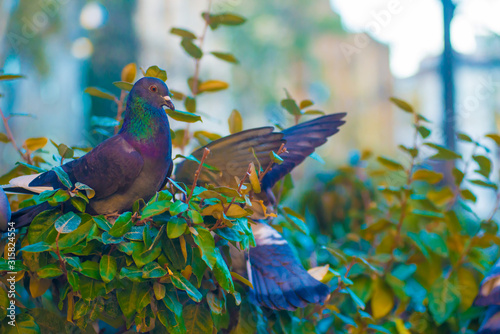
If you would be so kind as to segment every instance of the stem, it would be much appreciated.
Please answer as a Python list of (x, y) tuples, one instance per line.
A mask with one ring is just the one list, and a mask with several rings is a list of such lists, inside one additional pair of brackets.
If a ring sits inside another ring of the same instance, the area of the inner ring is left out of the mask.
[[(201, 35), (199, 38), (199, 47), (202, 52), (205, 39), (209, 26), (208, 21), (212, 4), (212, 0), (208, 0), (208, 6), (207, 10), (205, 14), (205, 24)], [(195, 60), (195, 69), (193, 77), (193, 85), (192, 92), (195, 99), (198, 94), (198, 90), (199, 78), (201, 62), (201, 58)], [(188, 142), (190, 137), (190, 124), (188, 123), (184, 132), (184, 135), (181, 147), (182, 153), (184, 153), (184, 149)]]
[[(120, 123), (121, 123), (122, 119), (122, 115), (124, 110), (124, 100), (126, 96), (127, 92), (123, 90), (121, 92), (120, 99), (115, 99), (115, 103), (116, 102), (118, 107), (117, 116), (117, 121)], [(118, 125), (115, 126), (114, 133), (117, 134), (120, 128), (120, 124), (118, 124)]]
[(65, 262), (60, 253), (59, 246), (58, 241), (59, 243), (59, 238), (61, 234), (60, 232), (59, 232), (56, 238), (56, 253), (58, 257), (60, 264), (60, 266), (64, 273), (67, 278), (68, 274), (65, 266)]
[(21, 156), (26, 162), (29, 162), (28, 159), (18, 147), (16, 142), (9, 125), (7, 121), (11, 118), (5, 116), (1, 108), (0, 109), (0, 116), (2, 119), (6, 132), (6, 134), (14, 148)]
[[(274, 164), (274, 163), (271, 159), (271, 161), (268, 165), (263, 173), (259, 174), (259, 182), (261, 182), (264, 177), (272, 168)], [(279, 155), (286, 151), (285, 145), (286, 144), (282, 143), (277, 153)]]
[(210, 152), (210, 151), (207, 147), (206, 149), (205, 147), (204, 152), (197, 170), (195, 173), (193, 182), (192, 186), (191, 191), (186, 202), (188, 205), (193, 195), (193, 194), (200, 174), (205, 160)]
[[(251, 172), (251, 164), (249, 164), (247, 171), (244, 176), (240, 182), (237, 190), (238, 194), (242, 195), (241, 194), (241, 189), (245, 181), (249, 176)], [(210, 230), (211, 231), (212, 231), (219, 228), (220, 227), (222, 223), (222, 219), (218, 219), (216, 223)], [(233, 197), (229, 205), (228, 206), (224, 208), (224, 214), (227, 214), (228, 211), (232, 204), (233, 205), (234, 204), (236, 197)]]

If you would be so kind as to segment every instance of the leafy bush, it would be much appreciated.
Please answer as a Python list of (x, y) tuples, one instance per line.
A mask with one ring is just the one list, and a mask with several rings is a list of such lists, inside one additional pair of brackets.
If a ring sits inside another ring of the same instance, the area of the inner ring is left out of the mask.
[[(149, 202), (137, 201), (132, 211), (112, 216), (91, 216), (84, 211), (93, 190), (81, 184), (72, 184), (61, 169), (56, 169), (67, 189), (48, 191), (31, 198), (18, 195), (9, 198), (14, 209), (45, 202), (55, 205), (69, 201), (78, 211), (64, 214), (55, 208), (36, 217), (30, 227), (21, 229), (14, 238), (7, 233), (0, 242), (3, 247), (11, 240), (16, 242), (16, 261), (9, 261), (9, 247), (4, 247), (0, 268), (4, 287), (9, 287), (8, 272), (16, 272), (17, 329), (24, 333), (95, 332), (94, 324), (99, 320), (121, 329), (132, 328), (139, 332), (210, 333), (214, 331), (240, 333), (328, 333), (470, 333), (477, 328), (482, 310), (472, 306), (480, 281), (498, 254), (498, 228), (493, 219), (499, 204), (498, 195), (490, 216), (482, 220), (470, 206), (477, 200), (474, 189), (481, 187), (497, 193), (499, 185), (492, 181), (492, 156), (486, 140), (500, 144), (500, 136), (492, 134), (477, 142), (463, 133), (457, 137), (474, 151), (470, 160), (429, 140), (428, 121), (404, 101), (393, 99), (394, 103), (412, 117), (414, 128), (412, 147), (398, 146), (405, 158), (396, 160), (363, 152), (358, 159), (330, 174), (319, 175), (311, 191), (303, 194), (298, 213), (282, 203), (294, 189), (289, 175), (275, 187), (279, 215), (275, 225), (295, 246), (306, 268), (314, 267), (309, 272), (330, 286), (333, 294), (324, 306), (313, 305), (293, 312), (268, 310), (249, 302), (247, 295), (249, 281), (233, 272), (228, 248), (230, 243), (244, 250), (254, 244), (249, 217), (253, 212), (236, 204), (248, 202), (249, 190), (259, 186), (242, 175), (238, 188), (186, 185), (172, 181)], [(189, 123), (199, 121), (197, 102), (201, 95), (227, 89), (230, 85), (220, 80), (200, 80), (201, 59), (207, 55), (202, 45), (207, 31), (244, 23), (245, 19), (235, 14), (202, 13), (207, 29), (199, 36), (185, 29), (173, 28), (170, 32), (181, 37), (181, 46), (195, 61), (195, 72), (188, 80), (189, 93), (172, 90), (173, 98), (183, 102), (186, 111), (169, 112), (172, 118)], [(52, 161), (46, 160), (47, 138), (30, 138), (19, 147), (8, 127), (8, 117), (3, 117), (7, 132), (0, 135), (0, 141), (14, 145), (24, 161), (0, 178), (3, 185), (16, 176), (44, 171), (81, 155), (89, 149), (53, 143), (57, 151)], [(137, 75), (136, 64), (129, 64), (123, 69), (121, 81), (117, 81), (118, 95), (91, 86), (86, 93), (116, 102), (119, 111), (115, 117), (95, 117), (92, 121), (96, 131), (108, 137), (119, 129), (125, 98)], [(193, 138), (203, 145), (221, 136), (207, 131), (191, 131), (188, 126), (172, 132), (174, 146), (184, 151)], [(303, 116), (320, 114), (308, 99), (298, 103), (287, 94), (281, 105), (298, 123)], [(3, 320), (1, 333), (13, 332), (14, 328), (8, 324), (9, 297), (6, 289), (0, 289), (0, 316)], [(243, 129), (241, 115), (235, 109), (228, 120), (231, 134)], [(434, 161), (454, 161), (456, 166), (450, 175), (440, 171)], [(166, 71), (152, 65), (142, 75), (167, 79)], [(226, 52), (214, 51), (210, 54), (228, 63), (237, 63), (235, 56)], [(265, 174), (264, 166), (250, 176), (254, 180)], [(14, 80), (18, 77), (2, 74), (0, 80)], [(198, 161), (200, 168), (212, 168)]]

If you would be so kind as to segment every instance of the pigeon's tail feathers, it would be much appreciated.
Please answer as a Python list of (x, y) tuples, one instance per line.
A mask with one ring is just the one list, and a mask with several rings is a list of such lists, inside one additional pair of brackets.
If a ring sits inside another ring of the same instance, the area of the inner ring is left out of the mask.
[(31, 175), (26, 175), (20, 176), (10, 180), (8, 185), (1, 186), (6, 193), (25, 194), (39, 194), (47, 190), (52, 190), (55, 188), (48, 186), (32, 186), (32, 182), (42, 174), (35, 174)]
[(500, 259), (492, 268), (483, 280), (480, 287), (479, 292), (474, 302), (475, 306), (485, 306), (496, 305), (500, 304)]
[(54, 208), (47, 202), (45, 202), (40, 204), (24, 208), (12, 213), (11, 221), (15, 223), (15, 228), (19, 228), (24, 227), (30, 225), (34, 218), (39, 214), (43, 212)]
[(257, 303), (268, 308), (280, 310), (294, 310), (300, 307), (304, 307), (311, 303), (318, 304), (323, 303), (330, 293), (328, 286), (316, 280), (305, 270), (301, 264), (293, 255), (292, 250), (284, 238), (275, 230), (266, 224), (260, 223), (253, 228), (257, 246), (250, 249), (247, 264), (248, 277), (253, 286), (250, 296)]
[(494, 305), (489, 307), (485, 313), (485, 316), (480, 328), (476, 334), (494, 334), (500, 332), (500, 306)]

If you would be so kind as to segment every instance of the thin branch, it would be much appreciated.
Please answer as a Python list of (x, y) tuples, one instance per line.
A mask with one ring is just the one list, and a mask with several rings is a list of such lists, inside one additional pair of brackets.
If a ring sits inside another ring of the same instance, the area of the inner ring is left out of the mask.
[[(206, 35), (208, 30), (209, 24), (209, 18), (212, 4), (212, 0), (208, 0), (208, 7), (204, 17), (205, 22), (201, 36), (199, 38), (199, 44), (198, 46), (201, 51), (203, 51), (203, 47)], [(195, 97), (199, 94), (198, 89), (200, 70), (201, 62), (201, 58), (195, 60), (195, 69), (193, 77), (193, 85), (192, 89), (193, 97)], [(190, 123), (188, 123), (185, 130), (182, 143), (181, 148), (182, 153), (184, 154), (184, 149), (187, 144), (189, 140), (190, 134)]]
[(203, 155), (200, 161), (200, 163), (196, 172), (195, 173), (193, 182), (192, 186), (191, 191), (186, 202), (188, 205), (190, 201), (194, 192), (199, 176), (203, 167), (204, 162), (210, 152), (211, 151), (207, 148), (205, 148), (204, 151)]
[(27, 156), (21, 151), (16, 142), (9, 125), (7, 121), (11, 118), (5, 116), (1, 108), (0, 109), (0, 116), (2, 119), (6, 132), (6, 134), (14, 148), (21, 156), (26, 162), (30, 162)]
[[(274, 162), (271, 160), (264, 172), (259, 174), (259, 182), (262, 182), (262, 180), (267, 173), (271, 170), (274, 165)], [(285, 145), (286, 144), (282, 143), (277, 153), (278, 156), (286, 151)]]

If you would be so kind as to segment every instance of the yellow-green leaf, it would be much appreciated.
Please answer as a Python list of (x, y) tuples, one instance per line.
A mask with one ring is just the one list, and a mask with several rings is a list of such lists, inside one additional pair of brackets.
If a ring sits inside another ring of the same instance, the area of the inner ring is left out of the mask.
[(377, 158), (378, 162), (380, 163), (387, 168), (394, 171), (403, 171), (404, 169), (404, 167), (398, 162), (388, 158), (382, 156)]
[(200, 116), (186, 111), (175, 110), (175, 111), (168, 109), (166, 109), (166, 113), (175, 120), (190, 123), (194, 123), (199, 121), (202, 122), (202, 120)]
[(398, 107), (404, 111), (408, 112), (409, 113), (414, 113), (414, 110), (412, 106), (407, 102), (397, 98), (391, 96), (390, 101), (393, 103)]
[(113, 86), (114, 85), (118, 88), (125, 91), (131, 91), (133, 84), (129, 83), (130, 82), (120, 81), (116, 81), (118, 82), (113, 82)]
[(238, 133), (236, 132), (241, 132), (243, 129), (243, 121), (241, 115), (238, 110), (234, 109), (231, 114), (228, 120), (229, 130), (231, 134)]
[(225, 82), (218, 80), (209, 80), (199, 84), (198, 88), (198, 92), (200, 93), (205, 92), (214, 92), (226, 89), (229, 87), (229, 84)]
[(371, 300), (371, 305), (373, 317), (377, 319), (385, 316), (391, 311), (394, 306), (394, 294), (390, 287), (382, 280), (378, 279), (375, 283), (373, 287), (373, 294)]
[(260, 193), (261, 191), (261, 187), (258, 175), (253, 162), (250, 165), (250, 173), (249, 177), (252, 188), (255, 193)]
[(185, 38), (192, 39), (196, 39), (197, 37), (195, 34), (185, 29), (177, 28), (172, 28), (170, 32), (172, 34)]
[(425, 181), (429, 183), (430, 184), (435, 184), (439, 182), (443, 179), (443, 174), (431, 170), (421, 169), (416, 171), (413, 175), (413, 180), (420, 181)]
[(114, 101), (117, 99), (113, 94), (106, 91), (100, 88), (94, 87), (89, 87), (85, 89), (84, 92), (92, 96), (93, 96)]
[(32, 138), (26, 139), (26, 140), (22, 146), (31, 151), (35, 151), (42, 148), (47, 144), (48, 140), (48, 139), (44, 137), (41, 137), (37, 138)]
[(163, 81), (166, 81), (167, 79), (167, 75), (166, 71), (162, 69), (157, 66), (150, 66), (146, 71), (145, 76), (148, 77), (154, 77), (159, 79)]
[(129, 63), (122, 69), (121, 76), (121, 80), (124, 82), (132, 83), (134, 80), (136, 76), (137, 72), (137, 67), (135, 63)]
[(192, 57), (196, 59), (198, 59), (202, 58), (203, 54), (202, 50), (196, 45), (192, 42), (192, 39), (188, 38), (183, 38), (181, 42), (181, 45), (186, 52)]
[(231, 63), (238, 64), (239, 62), (235, 57), (235, 56), (229, 53), (215, 52), (211, 52), (211, 54), (220, 59)]

